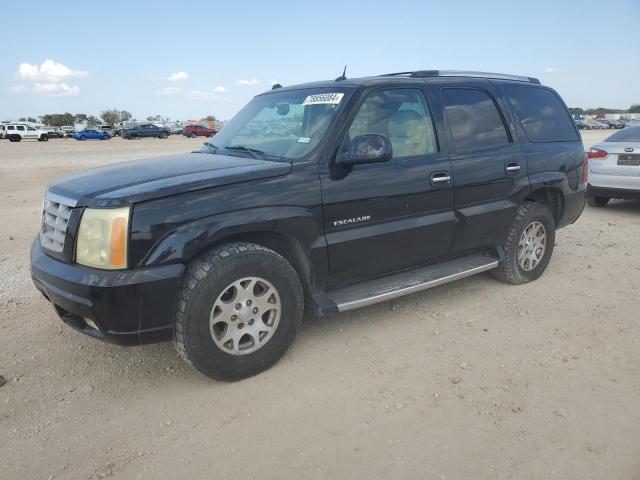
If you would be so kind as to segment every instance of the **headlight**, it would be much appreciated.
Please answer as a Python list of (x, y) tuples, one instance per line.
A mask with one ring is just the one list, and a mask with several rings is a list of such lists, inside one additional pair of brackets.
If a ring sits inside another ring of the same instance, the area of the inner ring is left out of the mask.
[(86, 266), (103, 269), (126, 269), (128, 228), (130, 207), (110, 209), (85, 209), (82, 215), (76, 243), (76, 262)]

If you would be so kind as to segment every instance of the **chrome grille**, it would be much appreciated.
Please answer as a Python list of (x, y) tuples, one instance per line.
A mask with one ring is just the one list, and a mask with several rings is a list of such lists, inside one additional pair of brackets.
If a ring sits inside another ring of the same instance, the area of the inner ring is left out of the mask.
[(72, 210), (71, 206), (49, 198), (45, 198), (42, 215), (42, 223), (40, 237), (42, 247), (58, 253), (63, 252), (64, 248), (67, 226)]

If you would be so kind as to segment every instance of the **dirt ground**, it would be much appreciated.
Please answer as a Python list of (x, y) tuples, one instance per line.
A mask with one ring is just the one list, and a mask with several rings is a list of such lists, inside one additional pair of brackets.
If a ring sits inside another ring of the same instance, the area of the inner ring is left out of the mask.
[[(30, 283), (27, 251), (38, 229), (42, 193), (47, 182), (62, 173), (130, 159), (181, 152), (198, 147), (203, 140), (172, 138), (163, 140), (84, 142), (58, 139), (45, 143), (0, 141), (0, 371), (7, 383), (0, 387), (0, 479), (190, 478), (419, 479), (640, 479), (640, 253), (640, 202), (613, 202), (604, 209), (587, 208), (577, 223), (558, 232), (556, 249), (547, 272), (537, 282), (517, 287), (504, 285), (484, 274), (398, 300), (325, 319), (309, 318), (287, 356), (267, 372), (236, 384), (216, 383), (195, 372), (178, 358), (171, 344), (126, 348), (95, 341), (64, 326)], [(585, 146), (591, 146), (610, 132), (584, 132)]]

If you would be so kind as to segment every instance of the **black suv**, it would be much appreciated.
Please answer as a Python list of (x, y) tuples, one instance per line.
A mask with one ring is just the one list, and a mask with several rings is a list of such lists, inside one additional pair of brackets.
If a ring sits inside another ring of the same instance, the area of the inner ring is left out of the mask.
[(583, 210), (588, 169), (580, 136), (560, 96), (533, 78), (473, 72), (417, 71), (357, 79), (343, 79), (273, 89), (257, 96), (198, 152), (114, 165), (62, 177), (50, 184), (45, 195), (42, 228), (31, 249), (33, 281), (67, 324), (91, 336), (126, 345), (173, 339), (181, 355), (199, 371), (215, 379), (236, 380), (267, 369), (283, 355), (301, 326), (304, 310), (322, 316), (369, 305), (489, 270), (497, 279), (517, 285), (539, 278), (548, 265), (554, 246), (556, 230), (575, 221)]
[(148, 137), (153, 137), (165, 139), (170, 135), (170, 130), (165, 127), (159, 127), (156, 125), (150, 123), (146, 124), (135, 125), (129, 128), (120, 131), (122, 138), (131, 139), (141, 138)]

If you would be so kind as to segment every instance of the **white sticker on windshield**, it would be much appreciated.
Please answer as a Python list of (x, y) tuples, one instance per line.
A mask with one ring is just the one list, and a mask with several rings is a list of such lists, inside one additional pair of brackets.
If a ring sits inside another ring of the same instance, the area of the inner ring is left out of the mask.
[(307, 144), (310, 143), (311, 139), (310, 137), (299, 137), (297, 141), (299, 143), (303, 143)]
[(339, 104), (344, 95), (343, 93), (323, 93), (321, 94), (316, 94), (307, 96), (304, 101), (303, 105), (330, 104)]

